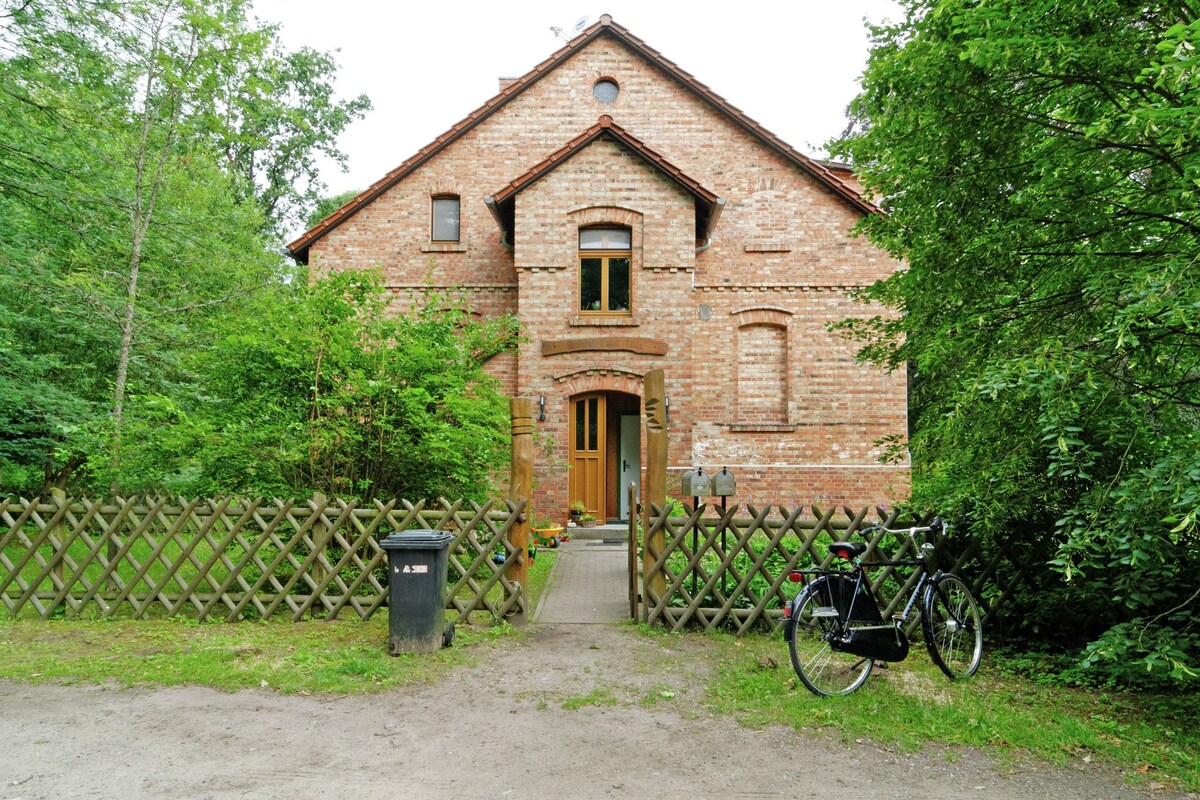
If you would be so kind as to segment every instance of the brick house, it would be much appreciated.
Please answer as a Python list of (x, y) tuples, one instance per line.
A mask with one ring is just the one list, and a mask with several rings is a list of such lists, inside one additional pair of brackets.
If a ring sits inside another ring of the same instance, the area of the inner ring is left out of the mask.
[(875, 312), (853, 302), (847, 292), (889, 275), (900, 264), (848, 229), (876, 208), (861, 198), (849, 170), (802, 156), (606, 15), (523, 77), (503, 80), (496, 96), (289, 246), (292, 256), (320, 271), (381, 267), (401, 310), (431, 287), (462, 292), (478, 315), (517, 314), (529, 337), (518, 353), (498, 355), (488, 365), (508, 394), (541, 398), (540, 430), (553, 443), (554, 457), (540, 459), (535, 497), (544, 514), (562, 516), (570, 500), (580, 500), (599, 518), (626, 518), (625, 485), (639, 479), (642, 375), (663, 367), (669, 398), (671, 488), (690, 466), (734, 471), (738, 502), (864, 506), (904, 495), (909, 466), (879, 464), (878, 439), (908, 433), (904, 374), (887, 375), (854, 363), (855, 346), (827, 329), (828, 322)]

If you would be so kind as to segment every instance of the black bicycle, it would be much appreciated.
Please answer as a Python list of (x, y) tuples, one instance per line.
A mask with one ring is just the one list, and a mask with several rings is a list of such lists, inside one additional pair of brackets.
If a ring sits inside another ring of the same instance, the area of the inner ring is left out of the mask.
[[(860, 558), (869, 546), (864, 542), (835, 542), (829, 547), (832, 556), (853, 565), (848, 569), (818, 568), (794, 571), (790, 578), (806, 584), (786, 608), (784, 631), (794, 669), (805, 686), (819, 696), (847, 695), (865, 684), (876, 661), (897, 662), (907, 657), (910, 643), (903, 629), (919, 596), (923, 636), (933, 662), (952, 680), (969, 677), (978, 669), (982, 656), (982, 623), (976, 600), (965, 583), (953, 574), (940, 571), (930, 573), (927, 559), (934, 549), (933, 543), (918, 543), (917, 534), (943, 532), (941, 520), (934, 520), (929, 526), (895, 530), (874, 526), (863, 531), (864, 538), (878, 532), (908, 535), (916, 554), (916, 558), (863, 563)], [(875, 567), (915, 567), (915, 572), (904, 586), (914, 585), (903, 609), (885, 621), (866, 570)]]

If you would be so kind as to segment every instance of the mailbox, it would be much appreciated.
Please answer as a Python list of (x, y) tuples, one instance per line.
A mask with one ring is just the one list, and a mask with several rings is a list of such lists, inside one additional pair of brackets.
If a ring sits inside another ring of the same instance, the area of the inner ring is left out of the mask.
[(684, 473), (681, 479), (681, 494), (689, 497), (706, 497), (712, 494), (710, 477), (701, 467)]
[(736, 492), (736, 484), (734, 474), (726, 468), (724, 468), (712, 476), (712, 495), (722, 497), (733, 496)]

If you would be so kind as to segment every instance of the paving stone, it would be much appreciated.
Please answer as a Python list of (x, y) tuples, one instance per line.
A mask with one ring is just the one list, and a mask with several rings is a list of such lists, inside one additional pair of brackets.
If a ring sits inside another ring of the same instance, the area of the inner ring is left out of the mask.
[(628, 580), (628, 552), (625, 543), (611, 543), (598, 539), (568, 541), (560, 546), (547, 588), (535, 612), (534, 622), (551, 624), (564, 623), (611, 623), (629, 619)]

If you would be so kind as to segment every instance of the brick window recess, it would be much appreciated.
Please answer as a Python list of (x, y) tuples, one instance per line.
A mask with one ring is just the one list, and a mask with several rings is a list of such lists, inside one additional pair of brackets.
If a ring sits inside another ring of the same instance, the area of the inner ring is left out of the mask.
[(788, 396), (787, 375), (787, 329), (781, 326), (756, 324), (739, 327), (737, 333), (737, 422), (744, 424), (786, 424)]
[(431, 204), (431, 242), (460, 242), (460, 198), (456, 195), (441, 195), (432, 197)]

